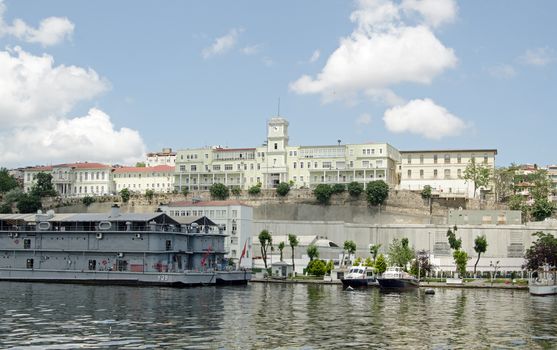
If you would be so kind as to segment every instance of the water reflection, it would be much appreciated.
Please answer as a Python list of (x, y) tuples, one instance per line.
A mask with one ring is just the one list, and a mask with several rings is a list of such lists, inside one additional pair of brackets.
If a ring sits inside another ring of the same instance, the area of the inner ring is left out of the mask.
[(494, 348), (506, 349), (557, 348), (557, 297), (532, 297), (525, 291), (437, 289), (435, 295), (427, 295), (421, 290), (404, 293), (381, 293), (376, 289), (345, 291), (339, 286), (321, 285), (255, 284), (239, 287), (177, 289), (14, 283), (0, 282), (0, 348), (46, 349), (51, 348), (134, 348), (257, 349), (286, 348), (290, 349), (379, 348), (473, 349)]

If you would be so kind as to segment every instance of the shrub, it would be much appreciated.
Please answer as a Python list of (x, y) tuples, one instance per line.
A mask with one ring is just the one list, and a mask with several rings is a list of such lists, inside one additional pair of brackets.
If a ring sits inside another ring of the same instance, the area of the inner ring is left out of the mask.
[(319, 202), (319, 203), (324, 204), (328, 203), (331, 196), (333, 192), (333, 190), (331, 186), (327, 184), (320, 184), (315, 187), (315, 188), (313, 192), (314, 195)]
[(290, 186), (288, 183), (282, 182), (277, 186), (276, 191), (277, 194), (282, 197), (286, 196), (289, 192), (290, 190)]
[(355, 181), (354, 182), (350, 182), (347, 187), (348, 193), (349, 191), (350, 196), (355, 197), (359, 197), (362, 192), (364, 191), (364, 185)]
[(427, 199), (432, 197), (432, 189), (430, 185), (425, 185), (422, 190), (421, 193), (422, 198)]
[(248, 190), (248, 194), (251, 195), (257, 195), (261, 193), (261, 183), (256, 184), (258, 185), (251, 186)]
[(371, 205), (378, 205), (383, 203), (388, 196), (389, 188), (387, 184), (382, 180), (377, 180), (368, 183), (366, 190), (367, 200)]
[(327, 272), (327, 264), (322, 260), (317, 259), (315, 260), (311, 260), (308, 264), (306, 270), (307, 273), (311, 275), (318, 276), (324, 276)]
[(229, 189), (224, 184), (220, 183), (214, 183), (210, 188), (210, 193), (212, 198), (219, 200), (225, 200), (229, 197), (230, 193)]
[(149, 202), (151, 201), (154, 195), (154, 191), (151, 189), (147, 189), (145, 192), (145, 196)]
[(131, 194), (128, 188), (125, 188), (120, 191), (120, 195), (122, 199), (123, 202), (126, 203), (129, 201)]
[(232, 186), (230, 190), (232, 194), (232, 195), (237, 196), (239, 196), (241, 193), (241, 188), (238, 186)]
[(37, 196), (32, 195), (28, 194), (22, 195), (17, 204), (17, 207), (20, 213), (35, 213), (38, 211), (37, 210), (41, 209), (42, 205), (40, 198)]
[(93, 197), (89, 196), (86, 196), (82, 198), (82, 203), (86, 206), (88, 207), (90, 205), (94, 202), (95, 202), (95, 199)]
[(186, 197), (189, 193), (189, 191), (187, 187), (184, 187), (181, 191), (182, 195)]
[(332, 193), (335, 194), (343, 193), (346, 189), (346, 186), (343, 184), (334, 184), (332, 187)]

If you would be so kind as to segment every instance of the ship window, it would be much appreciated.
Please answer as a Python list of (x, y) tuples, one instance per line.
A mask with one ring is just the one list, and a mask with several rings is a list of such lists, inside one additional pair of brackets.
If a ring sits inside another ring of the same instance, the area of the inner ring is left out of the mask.
[(116, 267), (117, 271), (127, 271), (127, 266), (128, 264), (126, 260), (122, 260), (118, 259), (116, 261)]
[(26, 268), (31, 269), (33, 269), (34, 259), (27, 259), (26, 262)]
[(172, 241), (170, 240), (166, 240), (166, 251), (168, 251), (172, 250)]
[(30, 249), (31, 247), (31, 239), (24, 239), (24, 249)]
[(96, 270), (96, 260), (89, 260), (88, 267), (89, 270)]

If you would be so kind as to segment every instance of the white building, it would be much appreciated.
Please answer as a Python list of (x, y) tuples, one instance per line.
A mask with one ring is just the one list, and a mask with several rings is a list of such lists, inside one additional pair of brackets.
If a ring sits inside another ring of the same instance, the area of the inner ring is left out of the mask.
[(35, 183), (37, 174), (43, 172), (52, 175), (52, 185), (61, 197), (75, 197), (94, 196), (111, 194), (113, 192), (112, 171), (112, 166), (99, 163), (91, 163), (85, 162), (83, 163), (60, 164), (51, 166), (37, 167), (25, 169), (24, 174), (24, 189), (27, 193)]
[(238, 263), (245, 246), (245, 256), (242, 258), (241, 267), (252, 268), (252, 228), (253, 208), (238, 201), (225, 201), (189, 202), (185, 201), (169, 203), (160, 207), (160, 210), (171, 216), (187, 216), (198, 217), (205, 216), (217, 224), (224, 225), (226, 237), (225, 246), (229, 252), (226, 256)]
[(495, 157), (497, 154), (497, 149), (465, 149), (463, 150), (433, 150), (411, 151), (401, 151), (400, 174), (401, 179), (399, 187), (401, 189), (420, 191), (427, 185), (431, 186), (434, 194), (444, 197), (457, 197), (474, 198), (474, 185), (471, 181), (467, 181), (463, 178), (465, 169), (473, 157), (477, 165), (487, 166), (490, 170), (492, 175), (495, 168)]
[(219, 147), (179, 150), (176, 156), (175, 188), (180, 191), (185, 187), (189, 190), (205, 190), (215, 183), (222, 183), (228, 186), (236, 186), (246, 189), (261, 182), (263, 188), (272, 188), (282, 182), (292, 182), (296, 188), (306, 187), (312, 188), (319, 184), (345, 184), (355, 181), (365, 184), (374, 180), (383, 180), (393, 187), (397, 184), (397, 165), (400, 159), (399, 151), (387, 143), (349, 144), (342, 144), (319, 146), (289, 146), (288, 121), (280, 117), (274, 117), (268, 122), (266, 144), (260, 147), (231, 149)]
[(126, 167), (114, 168), (113, 177), (115, 189), (118, 192), (125, 188), (132, 192), (143, 194), (149, 189), (157, 193), (168, 193), (174, 191), (174, 167), (166, 165), (160, 165), (152, 167)]
[(160, 165), (165, 165), (175, 167), (176, 152), (173, 152), (171, 148), (163, 148), (161, 152), (151, 152), (147, 153), (146, 166), (148, 167), (152, 167)]

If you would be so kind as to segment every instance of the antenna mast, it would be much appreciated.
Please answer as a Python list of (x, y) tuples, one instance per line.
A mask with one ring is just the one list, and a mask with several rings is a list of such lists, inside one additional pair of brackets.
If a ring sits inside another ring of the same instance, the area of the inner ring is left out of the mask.
[(277, 116), (280, 116), (280, 96), (278, 99), (278, 109)]

